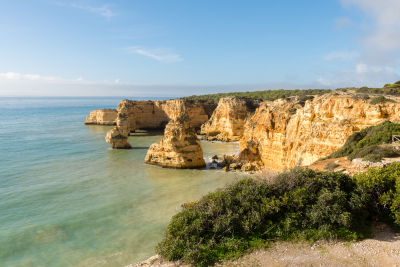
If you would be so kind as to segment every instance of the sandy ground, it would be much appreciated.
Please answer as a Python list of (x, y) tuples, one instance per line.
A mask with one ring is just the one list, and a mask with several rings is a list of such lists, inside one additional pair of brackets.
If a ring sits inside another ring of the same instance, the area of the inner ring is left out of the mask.
[[(321, 266), (325, 267), (342, 266), (375, 266), (384, 267), (389, 266), (400, 267), (400, 234), (393, 232), (391, 228), (385, 225), (378, 225), (373, 227), (374, 238), (356, 242), (335, 242), (319, 241), (313, 244), (305, 243), (300, 243), (278, 242), (268, 249), (251, 253), (236, 261), (230, 262), (222, 262), (215, 266), (248, 266), (283, 267), (312, 267)], [(142, 267), (157, 266), (161, 267), (174, 266), (189, 266), (178, 262), (170, 262), (162, 261), (158, 256), (154, 256), (146, 261), (130, 265), (127, 267)]]

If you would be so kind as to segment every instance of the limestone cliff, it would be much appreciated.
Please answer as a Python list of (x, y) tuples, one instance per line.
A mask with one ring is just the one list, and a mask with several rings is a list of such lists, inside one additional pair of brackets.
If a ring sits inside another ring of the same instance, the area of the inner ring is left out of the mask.
[(351, 134), (364, 128), (388, 120), (399, 123), (400, 117), (400, 104), (387, 102), (383, 102), (375, 105), (370, 105), (368, 100), (362, 100), (348, 94), (339, 95), (331, 94), (326, 94), (304, 103), (296, 101), (287, 101), (281, 100), (273, 102), (265, 102), (257, 109), (255, 113), (246, 123), (243, 137), (240, 141), (240, 160), (245, 161), (254, 161), (261, 160), (265, 166), (277, 169), (291, 168), (301, 161), (303, 165), (307, 165), (330, 154), (340, 148)]
[(110, 143), (112, 148), (126, 148), (131, 147), (126, 145), (129, 134), (138, 129), (155, 129), (164, 128), (170, 120), (176, 118), (181, 112), (185, 112), (190, 118), (194, 127), (199, 128), (202, 124), (208, 120), (208, 116), (203, 106), (207, 106), (207, 110), (212, 109), (212, 105), (208, 105), (208, 103), (195, 100), (187, 100), (177, 99), (175, 100), (153, 101), (144, 101), (124, 100), (120, 102), (117, 108), (118, 112), (117, 126), (110, 130), (106, 137), (106, 141)]
[(98, 110), (95, 110), (90, 112), (86, 119), (85, 124), (89, 124), (108, 125), (116, 125), (116, 121), (118, 113), (117, 110), (113, 109), (102, 109)]
[(225, 98), (221, 98), (216, 109), (214, 111), (210, 119), (205, 123), (201, 127), (201, 133), (206, 135), (203, 139), (209, 140), (232, 141), (238, 141), (242, 137), (244, 130), (244, 124), (251, 114), (251, 107), (255, 104), (250, 100), (241, 99), (236, 97), (227, 97)]
[(203, 157), (203, 153), (200, 141), (197, 137), (195, 128), (192, 124), (189, 116), (185, 113), (182, 113), (167, 124), (163, 138), (156, 143), (151, 145), (147, 153), (145, 160), (146, 163), (158, 165), (171, 168), (200, 168), (206, 165)]

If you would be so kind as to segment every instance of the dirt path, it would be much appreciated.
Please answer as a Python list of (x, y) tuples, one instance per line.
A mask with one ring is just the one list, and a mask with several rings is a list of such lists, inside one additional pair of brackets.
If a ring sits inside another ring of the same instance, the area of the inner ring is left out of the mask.
[[(339, 267), (353, 266), (358, 267), (371, 266), (384, 267), (388, 266), (393, 267), (400, 267), (400, 234), (393, 232), (390, 227), (383, 225), (373, 227), (374, 238), (356, 242), (333, 242), (319, 241), (313, 244), (303, 243), (298, 243), (278, 242), (270, 248), (261, 251), (257, 251), (247, 255), (237, 261), (231, 262), (225, 262), (215, 265), (220, 267), (231, 266), (245, 266), (280, 267), (314, 267), (318, 266), (329, 267)], [(188, 266), (177, 262), (165, 262), (155, 256), (145, 262), (129, 265), (129, 267), (135, 267), (140, 266), (144, 267), (151, 266)]]

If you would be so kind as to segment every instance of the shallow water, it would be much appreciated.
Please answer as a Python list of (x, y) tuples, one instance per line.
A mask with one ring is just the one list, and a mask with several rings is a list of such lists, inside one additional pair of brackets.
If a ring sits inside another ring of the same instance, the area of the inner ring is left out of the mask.
[[(167, 169), (143, 164), (149, 146), (161, 138), (163, 132), (151, 132), (141, 131), (133, 135), (129, 141), (135, 149), (128, 150), (112, 150), (104, 139), (106, 132), (112, 127), (91, 125), (85, 126), (83, 122), (91, 110), (103, 108), (115, 108), (122, 98), (0, 98), (0, 266), (123, 266), (146, 259), (155, 254), (155, 246), (162, 238), (170, 220), (179, 210), (182, 203), (199, 199), (207, 193), (242, 177), (238, 174), (224, 173), (219, 170), (181, 170)], [(202, 142), (206, 162), (211, 162), (212, 155), (230, 154), (238, 152), (238, 143)]]

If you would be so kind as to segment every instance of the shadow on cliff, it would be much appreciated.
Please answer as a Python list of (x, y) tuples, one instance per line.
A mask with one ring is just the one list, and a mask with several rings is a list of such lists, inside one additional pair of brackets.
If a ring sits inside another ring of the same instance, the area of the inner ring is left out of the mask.
[(140, 137), (157, 136), (163, 136), (164, 134), (164, 130), (162, 129), (158, 129), (156, 130), (136, 130), (135, 132), (131, 133), (130, 132), (130, 137), (135, 138)]

